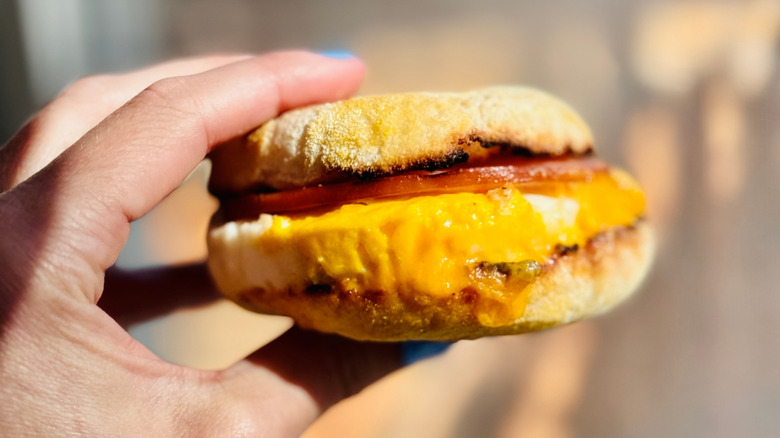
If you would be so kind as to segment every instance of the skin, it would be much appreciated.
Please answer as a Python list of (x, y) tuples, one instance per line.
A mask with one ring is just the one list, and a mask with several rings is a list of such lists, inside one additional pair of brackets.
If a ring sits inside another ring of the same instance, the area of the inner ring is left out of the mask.
[(400, 366), (399, 345), (362, 343), (293, 330), (228, 369), (217, 371), (196, 370), (166, 363), (128, 335), (123, 326), (182, 304), (216, 299), (203, 266), (164, 268), (139, 273), (120, 272), (112, 268), (129, 234), (129, 224), (152, 209), (179, 184), (213, 147), (254, 127), (290, 108), (347, 97), (355, 92), (363, 76), (363, 66), (357, 59), (332, 59), (298, 51), (255, 56), (221, 56), (174, 61), (131, 73), (87, 78), (76, 82), (36, 115), (0, 152), (0, 383), (0, 430), (4, 436), (297, 436), (328, 407)]

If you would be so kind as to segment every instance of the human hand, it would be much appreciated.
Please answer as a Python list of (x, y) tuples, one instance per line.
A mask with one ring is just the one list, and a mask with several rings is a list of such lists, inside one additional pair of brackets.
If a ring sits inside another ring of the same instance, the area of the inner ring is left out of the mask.
[(304, 430), (325, 408), (402, 365), (398, 345), (362, 343), (293, 330), (224, 371), (201, 371), (164, 362), (131, 337), (118, 322), (161, 311), (175, 303), (214, 295), (202, 266), (158, 270), (142, 277), (110, 270), (129, 234), (129, 223), (147, 213), (179, 184), (214, 146), (244, 133), (286, 109), (317, 102), (343, 98), (355, 92), (362, 77), (362, 64), (354, 59), (331, 59), (296, 51), (255, 57), (214, 57), (176, 61), (125, 75), (93, 77), (77, 82), (34, 117), (0, 152), (0, 382), (0, 429), (9, 436), (85, 435), (90, 436), (295, 436)]

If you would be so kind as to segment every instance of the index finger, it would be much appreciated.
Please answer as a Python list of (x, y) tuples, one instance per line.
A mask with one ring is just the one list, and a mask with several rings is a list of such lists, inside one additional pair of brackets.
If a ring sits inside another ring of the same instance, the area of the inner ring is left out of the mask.
[(166, 77), (189, 75), (206, 71), (247, 58), (246, 54), (227, 56), (210, 56), (175, 60), (127, 73), (85, 77), (68, 86), (61, 94), (43, 108), (4, 146), (0, 148), (0, 192), (10, 189), (44, 167), (101, 121), (151, 84)]
[[(148, 212), (175, 188), (215, 145), (248, 131), (287, 109), (313, 103), (343, 98), (357, 91), (363, 72), (362, 64), (357, 59), (332, 59), (305, 52), (285, 52), (252, 58), (198, 74), (161, 80), (145, 90), (97, 126), (43, 170), (17, 188), (32, 196), (24, 199), (28, 223), (41, 224), (48, 243), (59, 251), (70, 251), (59, 256), (85, 261), (89, 272), (102, 272), (115, 262), (129, 232), (129, 222)], [(99, 291), (88, 299), (97, 302)], [(56, 216), (57, 221), (45, 220)]]

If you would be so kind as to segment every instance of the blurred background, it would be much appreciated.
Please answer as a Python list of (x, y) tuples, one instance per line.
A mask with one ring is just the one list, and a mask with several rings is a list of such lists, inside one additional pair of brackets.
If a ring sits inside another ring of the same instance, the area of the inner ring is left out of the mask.
[[(496, 83), (520, 83), (547, 89), (575, 106), (592, 126), (601, 155), (633, 171), (645, 188), (661, 244), (655, 266), (639, 294), (615, 312), (595, 320), (537, 334), (458, 343), (444, 355), (398, 372), (331, 410), (308, 430), (304, 437), (774, 437), (780, 429), (780, 344), (777, 339), (780, 301), (780, 2), (769, 0), (723, 1), (665, 0), (436, 1), (176, 0), (0, 0), (0, 138), (9, 138), (31, 114), (79, 76), (137, 68), (164, 59), (215, 52), (262, 52), (276, 49), (349, 50), (365, 60), (369, 71), (361, 94), (418, 90), (462, 90)], [(208, 308), (187, 308), (131, 328), (133, 335), (170, 361), (207, 368), (223, 367), (287, 329), (289, 320), (249, 314), (224, 301)], [(203, 260), (206, 249), (202, 237), (215, 203), (203, 190), (208, 170), (204, 164), (156, 210), (134, 224), (132, 235), (119, 263), (126, 268)]]

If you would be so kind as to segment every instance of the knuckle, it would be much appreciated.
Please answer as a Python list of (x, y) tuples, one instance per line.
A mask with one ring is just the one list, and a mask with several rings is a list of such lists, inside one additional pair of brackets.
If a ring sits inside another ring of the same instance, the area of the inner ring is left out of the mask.
[(206, 142), (210, 142), (210, 135), (209, 128), (204, 115), (205, 110), (204, 103), (197, 99), (190, 83), (183, 77), (170, 77), (155, 82), (145, 89), (131, 101), (129, 105), (137, 105), (141, 111), (154, 113), (158, 122), (165, 123), (169, 130), (173, 126), (180, 128), (180, 132), (185, 132), (189, 135), (194, 135)]
[(115, 80), (115, 76), (107, 75), (96, 75), (83, 77), (72, 83), (63, 90), (50, 102), (39, 111), (33, 119), (36, 127), (64, 126), (72, 124), (79, 125), (76, 121), (81, 113), (78, 109), (88, 105), (93, 106), (98, 105), (114, 92), (113, 87)]
[(57, 99), (68, 98), (76, 98), (80, 99), (85, 97), (98, 96), (110, 89), (114, 75), (102, 74), (83, 77), (77, 80), (64, 89), (60, 94)]
[(170, 107), (177, 107), (182, 105), (181, 102), (190, 99), (187, 85), (184, 79), (180, 77), (171, 77), (158, 80), (150, 85), (142, 91), (139, 97), (150, 99), (155, 103), (161, 106)]
[(44, 124), (43, 116), (39, 113), (32, 117), (4, 146), (0, 146), (0, 193), (10, 189), (29, 177), (31, 172), (23, 170), (32, 166), (28, 157), (33, 156), (34, 145), (38, 143), (38, 138), (42, 137), (42, 132)]
[(189, 85), (185, 79), (181, 77), (172, 77), (159, 80), (153, 83), (142, 91), (134, 100), (140, 105), (163, 112), (163, 114), (168, 114), (174, 117), (186, 120), (199, 120), (198, 102), (193, 96)]

